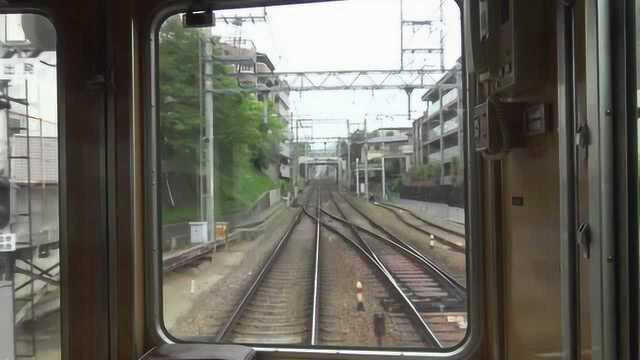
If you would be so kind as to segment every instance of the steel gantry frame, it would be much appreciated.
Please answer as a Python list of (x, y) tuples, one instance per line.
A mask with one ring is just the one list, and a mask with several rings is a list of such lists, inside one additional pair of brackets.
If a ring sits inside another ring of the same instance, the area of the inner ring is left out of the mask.
[[(360, 70), (326, 71), (284, 72), (262, 73), (255, 73), (250, 75), (256, 78), (258, 84), (267, 80), (278, 80), (279, 85), (270, 86), (256, 86), (216, 89), (209, 90), (218, 93), (249, 92), (253, 93), (267, 91), (271, 92), (288, 91), (293, 92), (355, 90), (397, 90), (430, 89), (436, 87), (437, 80), (448, 71), (457, 71), (454, 69), (421, 69), (417, 70)], [(224, 76), (240, 77), (248, 75), (243, 73), (229, 73)], [(210, 58), (205, 58), (204, 61), (215, 61)]]

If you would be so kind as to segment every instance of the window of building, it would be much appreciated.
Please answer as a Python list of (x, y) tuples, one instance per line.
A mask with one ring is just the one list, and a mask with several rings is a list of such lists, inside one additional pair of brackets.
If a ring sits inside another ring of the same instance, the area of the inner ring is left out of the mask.
[[(216, 26), (209, 28), (184, 28), (181, 13), (171, 14), (157, 28), (157, 108), (151, 131), (156, 143), (151, 150), (158, 158), (155, 180), (148, 184), (156, 196), (159, 264), (161, 320), (169, 336), (178, 341), (202, 341), (249, 344), (265, 349), (285, 349), (292, 346), (318, 349), (448, 351), (463, 343), (469, 324), (468, 307), (464, 184), (451, 188), (442, 183), (441, 152), (439, 140), (426, 155), (428, 162), (414, 165), (414, 154), (400, 154), (401, 143), (384, 144), (396, 156), (388, 157), (369, 151), (383, 148), (380, 143), (363, 146), (365, 139), (396, 134), (393, 129), (409, 129), (428, 105), (420, 99), (440, 78), (455, 70), (460, 56), (460, 9), (454, 1), (422, 0), (341, 1), (216, 11)], [(407, 79), (417, 79), (410, 99), (411, 119), (396, 114), (407, 114)], [(407, 151), (426, 140), (426, 134), (409, 137)], [(261, 62), (274, 67), (265, 75), (255, 67), (258, 51)], [(348, 69), (370, 69), (366, 78)], [(286, 99), (288, 106), (277, 106), (272, 99)], [(262, 86), (267, 75), (274, 85), (267, 89)], [(403, 21), (389, 13), (402, 14)]]
[(60, 272), (58, 122), (57, 101), (56, 34), (53, 25), (44, 16), (29, 14), (1, 14), (0, 20), (0, 359), (60, 359), (60, 333)]

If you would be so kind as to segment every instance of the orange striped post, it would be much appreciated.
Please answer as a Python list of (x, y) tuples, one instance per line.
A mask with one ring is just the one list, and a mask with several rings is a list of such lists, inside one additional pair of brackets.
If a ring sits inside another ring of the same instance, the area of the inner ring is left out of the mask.
[(357, 280), (356, 287), (357, 311), (364, 311), (363, 294), (363, 286), (361, 282)]

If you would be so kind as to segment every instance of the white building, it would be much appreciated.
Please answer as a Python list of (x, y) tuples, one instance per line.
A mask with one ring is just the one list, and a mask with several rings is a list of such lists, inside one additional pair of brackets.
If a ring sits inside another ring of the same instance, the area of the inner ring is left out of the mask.
[(412, 140), (412, 128), (379, 128), (368, 135), (371, 136), (367, 139), (368, 149), (362, 147), (360, 160), (367, 156), (368, 161), (377, 161), (384, 157), (388, 167), (394, 161), (398, 162), (398, 169), (403, 172), (409, 171), (413, 165), (413, 154), (414, 152)]

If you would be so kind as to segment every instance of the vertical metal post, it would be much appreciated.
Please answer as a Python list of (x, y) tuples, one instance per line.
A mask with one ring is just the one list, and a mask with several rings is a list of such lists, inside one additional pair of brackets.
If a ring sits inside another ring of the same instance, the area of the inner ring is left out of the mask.
[(205, 144), (207, 148), (207, 159), (206, 170), (208, 187), (207, 216), (207, 221), (210, 227), (211, 237), (207, 240), (214, 241), (215, 239), (215, 173), (214, 148), (215, 144), (214, 139), (214, 92), (214, 51), (212, 41), (208, 38), (205, 42), (205, 58), (206, 58), (204, 70), (205, 74), (204, 79), (205, 94), (204, 103), (205, 120), (206, 124), (205, 133)]
[(347, 122), (347, 175), (348, 187), (350, 191), (352, 185), (351, 182), (352, 177), (351, 172), (351, 153), (350, 132), (350, 123), (348, 119)]
[(439, 141), (440, 145), (440, 165), (441, 169), (440, 178), (441, 184), (444, 177), (444, 109), (443, 107), (444, 105), (441, 87), (438, 87), (438, 96), (440, 104), (439, 114), (440, 130), (440, 137)]
[(444, 41), (444, 28), (445, 30), (444, 17), (443, 10), (444, 4), (444, 0), (441, 0), (439, 6), (439, 17), (440, 29), (439, 33), (440, 41), (439, 46), (440, 44), (440, 69), (444, 70), (445, 67), (444, 62), (444, 50), (445, 46)]
[(341, 189), (341, 176), (345, 175), (341, 172), (341, 155), (340, 151), (341, 149), (341, 145), (340, 140), (337, 140), (336, 150), (337, 166), (336, 179), (336, 183), (338, 186), (338, 190), (340, 193)]
[(360, 195), (360, 185), (359, 168), (360, 168), (359, 163), (359, 158), (356, 158), (356, 194), (359, 199)]
[(385, 149), (385, 145), (383, 141), (382, 146), (381, 169), (382, 187), (382, 201), (386, 201), (386, 193), (385, 164), (385, 155), (384, 153)]
[(295, 187), (296, 181), (295, 183), (294, 164), (295, 157), (294, 150), (294, 145), (295, 145), (293, 137), (294, 135), (293, 113), (290, 111), (289, 134), (288, 138), (289, 140), (289, 154), (290, 158), (289, 165), (289, 173), (290, 179), (292, 183), (292, 187), (294, 191), (292, 197), (294, 197), (289, 199), (292, 201), (295, 196)]
[(292, 175), (294, 179), (294, 197), (297, 197), (298, 189), (299, 167), (298, 150), (299, 152), (298, 133), (298, 122), (294, 120), (293, 116), (293, 112), (290, 113), (292, 124), (292, 126), (295, 126), (295, 136), (294, 143), (293, 166), (294, 166)]
[[(31, 162), (30, 139), (31, 133), (29, 107), (29, 97), (28, 80), (24, 80), (25, 92), (25, 107), (26, 129), (26, 150), (27, 174), (27, 206), (28, 228), (28, 240), (30, 249), (33, 249), (33, 229), (32, 206), (32, 190), (31, 167)], [(30, 317), (33, 321), (35, 318), (35, 279), (31, 279), (30, 286), (30, 294), (29, 298), (30, 306)], [(35, 329), (32, 329), (31, 333), (32, 349), (32, 353), (35, 357), (36, 351), (36, 346)], [(35, 275), (34, 262), (35, 251), (32, 255), (30, 267), (30, 273)]]
[(404, 23), (403, 4), (403, 0), (400, 0), (400, 59), (401, 57), (400, 65), (400, 69), (403, 70), (404, 68)]
[(368, 166), (368, 146), (367, 125), (367, 119), (365, 116), (364, 123), (364, 172), (365, 196), (369, 197), (368, 196), (369, 192)]
[[(204, 173), (203, 162), (203, 145), (204, 129), (201, 124), (199, 128), (198, 163), (198, 182), (197, 187), (199, 206), (199, 221), (205, 221), (205, 216), (206, 210), (205, 208), (203, 179), (202, 177)], [(199, 107), (201, 119), (205, 117), (204, 104), (204, 98), (207, 96), (204, 90), (204, 67), (205, 61), (203, 61), (203, 39), (199, 38), (198, 54), (199, 62), (199, 80), (200, 92)]]
[[(405, 88), (405, 92), (407, 93), (407, 97), (408, 101), (407, 106), (408, 111), (407, 113), (408, 117), (408, 121), (411, 122), (411, 97), (413, 90), (413, 88), (407, 88), (409, 87)], [(406, 167), (408, 171), (408, 167), (405, 164), (405, 169)], [(418, 134), (414, 134), (414, 138), (415, 140), (415, 136)], [(383, 168), (383, 172), (384, 174), (384, 170)], [(414, 151), (415, 153), (415, 148)]]
[[(0, 268), (3, 268), (4, 272), (0, 273), (0, 304), (5, 304), (0, 310), (0, 358), (14, 359), (16, 355), (15, 350), (16, 346), (15, 335), (15, 315), (14, 272), (15, 268), (13, 252), (4, 252), (0, 254)], [(6, 125), (5, 132), (7, 155), (6, 173), (11, 177), (11, 149), (9, 115), (9, 110), (7, 107), (4, 111)], [(3, 91), (4, 95), (9, 96), (9, 86), (6, 84)], [(6, 16), (4, 16), (5, 22), (5, 30), (6, 28)]]
[[(11, 160), (11, 150), (12, 146), (10, 138), (11, 133), (10, 129), (9, 118), (10, 116), (8, 108), (4, 110), (5, 117), (6, 127), (5, 131), (7, 155), (6, 160), (7, 161), (6, 168), (7, 173), (10, 177), (12, 173)], [(9, 96), (9, 87), (7, 83), (4, 88), (4, 94)], [(18, 126), (22, 126), (19, 123)], [(5, 18), (6, 20), (6, 15)]]
[(45, 165), (44, 143), (43, 124), (42, 126), (43, 119), (38, 119), (39, 126), (40, 140), (40, 160), (41, 158), (40, 165), (41, 177), (40, 181), (41, 181), (40, 185), (41, 191), (41, 209), (42, 207), (41, 216), (41, 222), (45, 223), (46, 196)]

